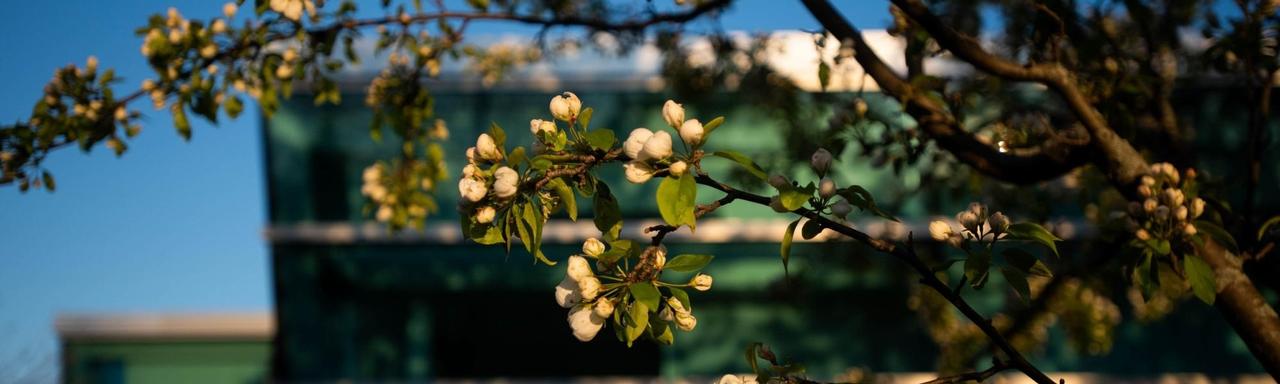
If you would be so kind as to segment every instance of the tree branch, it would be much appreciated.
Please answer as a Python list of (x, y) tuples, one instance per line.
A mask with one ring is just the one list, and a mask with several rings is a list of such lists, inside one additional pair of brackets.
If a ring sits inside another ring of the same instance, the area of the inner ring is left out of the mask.
[(958, 160), (991, 177), (1013, 183), (1028, 184), (1054, 179), (1088, 162), (1091, 156), (1087, 147), (1072, 143), (1060, 143), (1049, 149), (1030, 154), (1018, 153), (1003, 153), (965, 131), (944, 106), (917, 90), (895, 73), (873, 50), (856, 27), (851, 24), (827, 0), (801, 0), (809, 12), (830, 32), (845, 44), (853, 44), (854, 57), (866, 74), (876, 81), (882, 90), (904, 100), (907, 113), (914, 117), (921, 129), (937, 142), (939, 146), (956, 156)]

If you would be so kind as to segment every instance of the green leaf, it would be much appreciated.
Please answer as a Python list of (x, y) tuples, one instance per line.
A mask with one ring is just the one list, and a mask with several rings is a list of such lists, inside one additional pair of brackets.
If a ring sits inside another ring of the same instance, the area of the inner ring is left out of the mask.
[(1002, 267), (1001, 272), (1010, 287), (1015, 290), (1025, 303), (1029, 301), (1031, 297), (1029, 284), (1025, 273), (1013, 267)]
[(597, 183), (597, 191), (593, 200), (594, 212), (594, 216), (593, 221), (598, 230), (602, 233), (606, 240), (613, 240), (618, 238), (622, 225), (622, 221), (620, 209), (617, 201), (611, 193), (607, 185), (603, 183)]
[(1186, 277), (1190, 284), (1195, 295), (1204, 302), (1211, 305), (1214, 304), (1216, 291), (1216, 283), (1214, 273), (1209, 265), (1201, 258), (1197, 255), (1193, 254), (1187, 254), (1184, 258), (1184, 264)]
[(506, 135), (504, 130), (495, 122), (491, 122), (491, 125), (488, 133), (494, 141), (496, 146), (499, 150), (505, 154), (505, 143), (507, 135)]
[(1150, 250), (1146, 250), (1143, 255), (1143, 259), (1133, 271), (1133, 276), (1136, 285), (1140, 286), (1144, 300), (1150, 299), (1157, 288), (1158, 290), (1159, 282), (1158, 264), (1154, 263), (1154, 258)]
[(975, 289), (981, 289), (987, 281), (989, 273), (991, 255), (987, 252), (979, 251), (969, 255), (964, 264), (965, 274), (970, 285)]
[(1016, 248), (1008, 248), (1002, 251), (1002, 255), (1010, 265), (1027, 275), (1033, 275), (1045, 277), (1052, 277), (1052, 273), (1045, 264), (1044, 264), (1035, 256), (1024, 250)]
[(658, 306), (661, 296), (658, 290), (651, 282), (645, 281), (632, 283), (628, 287), (628, 288), (632, 296), (637, 302), (641, 302), (648, 308), (658, 308)]
[(599, 129), (592, 131), (588, 131), (585, 135), (588, 145), (597, 150), (610, 150), (616, 142), (616, 138), (614, 132), (608, 129)]
[(824, 61), (820, 61), (818, 71), (818, 76), (821, 88), (824, 92), (826, 90), (829, 84), (830, 80), (831, 69), (829, 65)]
[(802, 237), (807, 240), (812, 239), (822, 232), (824, 228), (818, 221), (814, 220), (809, 220), (802, 226), (801, 231)]
[(577, 217), (577, 213), (576, 198), (572, 188), (565, 183), (563, 179), (557, 178), (547, 184), (553, 189), (560, 199), (561, 205), (565, 210), (571, 220), (576, 221)]
[(540, 249), (542, 218), (540, 209), (531, 203), (522, 204), (519, 229), (522, 241), (527, 251), (534, 256), (536, 260), (552, 267), (556, 262), (550, 260), (542, 253)]
[[(577, 121), (581, 127), (584, 132), (587, 131), (592, 118), (594, 109), (589, 107), (582, 110), (579, 114)], [(612, 132), (609, 133), (612, 135)]]
[(785, 231), (782, 239), (780, 252), (783, 265), (784, 265), (784, 274), (789, 274), (788, 267), (789, 256), (795, 229), (801, 219), (797, 219), (789, 224)]
[(730, 160), (739, 164), (747, 171), (754, 176), (762, 180), (767, 180), (768, 176), (763, 169), (748, 157), (734, 151), (716, 151), (712, 155)]
[(696, 225), (694, 211), (696, 200), (696, 186), (692, 172), (686, 172), (678, 178), (670, 177), (664, 178), (660, 184), (656, 195), (659, 211), (664, 221), (673, 226), (688, 225), (693, 229)]
[(1034, 241), (1046, 247), (1054, 253), (1055, 257), (1059, 256), (1055, 241), (1062, 241), (1037, 223), (1025, 222), (1023, 223), (1017, 223), (1010, 225), (1006, 231), (1011, 239)]
[(518, 146), (512, 150), (508, 156), (508, 163), (514, 166), (522, 163), (527, 160), (525, 147), (521, 146)]
[(1212, 239), (1225, 247), (1233, 253), (1239, 253), (1238, 246), (1234, 239), (1226, 230), (1214, 223), (1206, 220), (1196, 220), (1194, 224), (1197, 230), (1205, 233)]
[(1257, 236), (1258, 241), (1261, 241), (1273, 225), (1280, 223), (1280, 216), (1276, 216), (1271, 218), (1265, 222), (1260, 226), (1258, 231)]
[(181, 104), (174, 104), (171, 110), (174, 125), (180, 136), (185, 140), (189, 140), (191, 136), (191, 126), (184, 109)]
[(707, 138), (712, 132), (714, 130), (720, 126), (725, 120), (723, 116), (719, 116), (709, 121), (703, 125), (704, 133), (704, 138), (703, 140), (705, 144)]
[(838, 190), (838, 195), (842, 196), (851, 204), (865, 212), (869, 212), (877, 216), (888, 220), (899, 221), (895, 216), (889, 214), (878, 207), (871, 193), (861, 186), (853, 185), (848, 187)]
[(649, 327), (650, 335), (658, 342), (665, 345), (671, 345), (674, 341), (674, 335), (668, 323), (663, 321), (649, 321)]
[(224, 103), (224, 108), (227, 115), (233, 119), (237, 118), (243, 110), (243, 103), (238, 96), (232, 96), (227, 98)]
[(789, 211), (793, 211), (802, 207), (813, 195), (815, 189), (812, 183), (804, 187), (785, 186), (779, 189), (779, 197), (782, 205)]
[(638, 300), (631, 303), (628, 311), (629, 321), (625, 331), (628, 348), (643, 333), (648, 324), (648, 309), (645, 304)]
[(683, 254), (677, 256), (666, 262), (664, 270), (679, 272), (694, 272), (703, 268), (715, 257), (711, 255), (699, 254)]

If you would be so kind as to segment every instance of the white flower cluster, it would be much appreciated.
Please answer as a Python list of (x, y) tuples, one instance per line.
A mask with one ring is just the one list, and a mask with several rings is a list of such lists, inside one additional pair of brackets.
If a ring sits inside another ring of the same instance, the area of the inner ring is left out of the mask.
[[(685, 157), (673, 159), (673, 138), (666, 130), (653, 131), (642, 127), (633, 130), (623, 144), (624, 153), (632, 160), (624, 165), (624, 173), (629, 182), (640, 184), (647, 182), (658, 172), (665, 168), (671, 176), (680, 176), (687, 172), (690, 165)], [(686, 120), (684, 108), (680, 104), (668, 99), (664, 104), (662, 112), (665, 122), (672, 128), (676, 130), (685, 146), (692, 151), (700, 147), (704, 141), (705, 132), (703, 124), (697, 119)]]
[(1007, 230), (1010, 224), (1010, 219), (1000, 212), (993, 213), (988, 216), (986, 207), (982, 204), (973, 201), (968, 208), (956, 214), (955, 221), (961, 226), (961, 231), (955, 231), (949, 222), (942, 220), (934, 220), (930, 222), (928, 230), (931, 237), (936, 241), (945, 242), (954, 247), (960, 247), (965, 240), (983, 241), (986, 236), (991, 236), (991, 241), (1001, 238)]
[[(678, 285), (656, 281), (666, 263), (666, 248), (660, 245), (647, 248), (643, 253), (652, 258), (651, 270), (637, 264), (631, 272), (622, 271), (616, 264), (607, 264), (601, 257), (606, 251), (606, 245), (595, 237), (585, 241), (582, 247), (582, 254), (569, 257), (564, 278), (555, 288), (556, 303), (570, 310), (567, 319), (575, 337), (582, 342), (592, 340), (604, 326), (616, 308), (628, 308), (630, 304), (622, 300), (635, 300), (634, 296), (629, 296), (626, 282), (632, 274), (649, 274), (658, 286), (677, 287), (690, 287), (699, 291), (708, 291), (714, 282), (710, 275), (698, 273), (685, 285)], [(659, 305), (657, 320), (667, 322), (684, 331), (691, 331), (696, 327), (697, 319), (683, 302), (673, 296), (667, 296)], [(595, 275), (597, 270), (604, 274), (606, 279), (618, 282), (606, 286), (601, 283), (600, 276)], [(596, 270), (592, 268), (589, 258), (597, 259)], [(649, 284), (649, 281), (638, 281), (630, 284)]]
[(1196, 175), (1195, 169), (1186, 169), (1185, 179), (1171, 163), (1158, 163), (1152, 165), (1149, 174), (1142, 177), (1137, 189), (1140, 196), (1145, 199), (1140, 203), (1134, 202), (1129, 203), (1127, 226), (1137, 239), (1144, 241), (1155, 238), (1170, 240), (1197, 235), (1198, 230), (1192, 222), (1204, 213), (1205, 201), (1197, 197), (1188, 198), (1184, 189), (1192, 190)]
[[(365, 168), (362, 173), (362, 181), (361, 194), (369, 199), (373, 203), (375, 219), (379, 222), (390, 224), (396, 229), (410, 223), (417, 223), (426, 218), (429, 211), (434, 209), (434, 205), (429, 205), (422, 199), (434, 190), (434, 180), (424, 167), (414, 167), (421, 164), (414, 162), (405, 173), (411, 177), (407, 182), (415, 182), (422, 190), (402, 194), (394, 191), (405, 191), (396, 185), (398, 181), (383, 162), (379, 162)], [(396, 217), (398, 211), (402, 211), (402, 217)]]
[(285, 17), (296, 22), (301, 20), (302, 15), (304, 11), (311, 17), (315, 17), (316, 13), (316, 7), (313, 0), (272, 0), (268, 3), (271, 10), (281, 14)]
[(726, 374), (717, 380), (715, 384), (757, 384), (757, 375), (740, 375)]

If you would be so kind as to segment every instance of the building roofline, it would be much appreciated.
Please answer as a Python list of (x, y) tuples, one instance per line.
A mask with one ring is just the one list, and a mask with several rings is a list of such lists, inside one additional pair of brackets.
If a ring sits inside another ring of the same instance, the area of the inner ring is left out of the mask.
[(160, 313), (138, 314), (59, 314), (55, 320), (55, 329), (62, 341), (101, 341), (120, 340), (137, 341), (151, 339), (163, 340), (182, 339), (210, 339), (225, 340), (229, 339), (266, 340), (274, 336), (276, 327), (274, 314), (270, 312), (246, 312), (242, 313)]

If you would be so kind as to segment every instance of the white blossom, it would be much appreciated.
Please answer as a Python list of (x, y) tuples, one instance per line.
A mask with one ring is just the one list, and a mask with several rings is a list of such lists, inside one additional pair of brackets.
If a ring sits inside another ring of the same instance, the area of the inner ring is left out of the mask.
[(573, 92), (565, 92), (561, 95), (554, 96), (550, 103), (550, 110), (552, 115), (557, 119), (565, 121), (569, 121), (577, 117), (581, 108), (581, 101)]
[(699, 291), (707, 291), (711, 288), (713, 281), (712, 276), (703, 273), (699, 273), (692, 278), (690, 282), (691, 286), (695, 289)]
[(832, 162), (832, 156), (830, 152), (825, 149), (820, 148), (811, 155), (811, 165), (816, 172), (821, 175), (825, 175), (829, 168)]
[(587, 260), (581, 256), (575, 255), (569, 257), (566, 273), (568, 277), (577, 282), (579, 282), (586, 278), (593, 277), (595, 276)]
[(687, 169), (687, 163), (683, 161), (678, 161), (671, 164), (669, 168), (669, 173), (673, 176), (679, 177), (683, 175)]
[(945, 220), (935, 220), (930, 222), (928, 228), (931, 238), (937, 241), (945, 241), (954, 234), (950, 225)]
[(639, 184), (643, 184), (652, 178), (654, 171), (648, 164), (638, 160), (634, 160), (623, 165), (624, 171), (627, 180), (632, 183)]
[(1183, 233), (1188, 236), (1193, 236), (1197, 234), (1198, 233), (1197, 229), (1193, 224), (1189, 223), (1183, 227)]
[(657, 245), (653, 252), (654, 254), (654, 265), (656, 269), (661, 270), (665, 266), (667, 251), (665, 245)]
[(838, 187), (832, 179), (828, 177), (825, 177), (821, 179), (819, 186), (819, 195), (823, 198), (828, 199), (836, 195)]
[(571, 277), (567, 276), (555, 287), (555, 295), (557, 304), (564, 308), (570, 308), (583, 301), (578, 288), (578, 284)]
[(698, 119), (691, 119), (686, 121), (678, 127), (679, 134), (683, 141), (688, 145), (692, 147), (696, 147), (702, 143), (705, 133), (703, 124)]
[(476, 154), (482, 159), (495, 162), (502, 160), (503, 157), (501, 152), (497, 147), (494, 138), (485, 132), (477, 138), (475, 149)]
[(579, 291), (584, 301), (589, 301), (593, 300), (598, 296), (601, 287), (601, 283), (599, 279), (593, 276), (585, 277), (578, 281)]
[(574, 336), (580, 341), (585, 342), (592, 340), (598, 333), (604, 324), (604, 318), (595, 315), (591, 306), (583, 305), (572, 307), (567, 318)]
[(518, 191), (518, 180), (519, 176), (513, 168), (502, 166), (495, 171), (494, 175), (495, 179), (493, 187), (495, 194), (502, 199), (507, 199), (513, 197)]
[(612, 300), (605, 299), (601, 299), (596, 301), (593, 308), (593, 314), (598, 317), (603, 318), (607, 318), (613, 314), (615, 308)]
[(491, 206), (483, 206), (476, 210), (475, 216), (475, 220), (477, 223), (484, 224), (491, 223), (494, 219), (496, 214), (496, 210)]
[(628, 138), (624, 141), (623, 146), (624, 153), (631, 159), (639, 159), (640, 153), (643, 149), (646, 142), (653, 136), (653, 132), (646, 128), (635, 128), (630, 134)]
[(294, 21), (299, 21), (304, 10), (310, 15), (314, 16), (316, 11), (313, 0), (271, 0), (269, 4), (270, 8), (274, 11), (280, 13), (287, 18)]
[(664, 118), (668, 125), (678, 129), (682, 127), (685, 121), (685, 111), (681, 104), (677, 103), (672, 100), (667, 100), (664, 104), (662, 112)]
[(969, 210), (959, 212), (956, 216), (956, 221), (964, 228), (972, 232), (976, 232), (981, 222), (977, 215), (973, 212)]
[(393, 211), (390, 206), (384, 205), (380, 206), (376, 213), (376, 220), (381, 222), (385, 222), (390, 221), (393, 215)]
[(488, 191), (483, 181), (473, 178), (468, 177), (466, 178), (462, 178), (459, 182), (459, 189), (460, 195), (465, 201), (473, 203), (479, 201), (484, 198)]
[(683, 304), (683, 303), (673, 296), (672, 297), (668, 297), (666, 302), (668, 306), (672, 311), (677, 312), (688, 312), (688, 310)]
[(1190, 206), (1190, 217), (1194, 218), (1198, 218), (1204, 211), (1205, 205), (1205, 201), (1198, 197), (1191, 200)]
[(831, 206), (832, 214), (833, 215), (840, 218), (844, 218), (852, 212), (853, 208), (851, 204), (844, 200), (841, 200)]
[(996, 233), (1005, 233), (1011, 223), (1007, 216), (1003, 215), (1001, 212), (997, 211), (988, 218), (987, 222), (991, 229)]
[(769, 177), (768, 182), (773, 187), (781, 189), (790, 186), (790, 182), (787, 177), (779, 174), (774, 174)]
[(692, 331), (696, 327), (697, 323), (697, 319), (691, 313), (686, 311), (687, 312), (676, 312), (674, 316), (676, 325), (680, 330), (686, 331)]
[(643, 149), (641, 150), (639, 159), (644, 160), (662, 160), (672, 156), (672, 146), (673, 142), (670, 134), (665, 131), (657, 131), (645, 143)]
[(463, 168), (462, 173), (464, 178), (470, 178), (475, 177), (480, 171), (479, 167), (474, 164), (468, 164)]
[(531, 132), (535, 137), (539, 136), (541, 132), (545, 132), (553, 134), (556, 132), (557, 128), (554, 121), (537, 119), (532, 119), (530, 123), (530, 128)]
[(237, 11), (237, 6), (235, 2), (228, 2), (224, 4), (222, 9), (224, 16), (229, 19), (234, 17)]
[(584, 243), (582, 247), (583, 253), (590, 256), (595, 257), (601, 255), (605, 250), (605, 245), (601, 241), (596, 238), (592, 237), (587, 239)]

